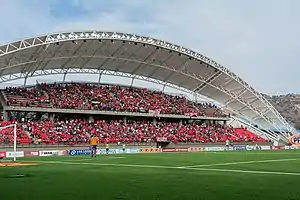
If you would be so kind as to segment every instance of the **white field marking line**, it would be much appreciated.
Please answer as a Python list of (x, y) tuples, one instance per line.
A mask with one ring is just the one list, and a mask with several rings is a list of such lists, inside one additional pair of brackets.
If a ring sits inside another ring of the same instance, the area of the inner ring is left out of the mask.
[(277, 152), (275, 151), (267, 153), (263, 152), (256, 152), (252, 151), (254, 152), (244, 151), (245, 152), (237, 151), (217, 151), (214, 153), (218, 153), (220, 154), (224, 153), (224, 154), (228, 153), (235, 154), (240, 154), (244, 153), (246, 155), (298, 155), (300, 154), (300, 150), (299, 152), (287, 153)]
[(166, 166), (148, 165), (143, 165), (123, 164), (119, 164), (99, 163), (81, 163), (71, 162), (53, 161), (38, 161), (38, 162), (47, 164), (57, 164), (76, 165), (84, 165), (103, 166), (109, 166), (124, 167), (128, 167), (147, 168), (151, 168), (170, 169), (185, 170), (204, 171), (226, 172), (240, 173), (259, 174), (281, 175), (293, 175), (300, 176), (300, 173), (287, 172), (283, 172), (273, 171), (275, 172), (269, 171), (256, 171), (242, 170), (226, 169), (222, 169), (202, 168), (186, 168), (170, 166)]
[(221, 169), (205, 168), (180, 168), (183, 169), (195, 170), (202, 171), (207, 171), (224, 172), (228, 172), (241, 173), (258, 174), (264, 174), (281, 175), (287, 175), (300, 176), (300, 173), (288, 172), (268, 171), (259, 171), (243, 170), (227, 169)]
[(264, 160), (248, 161), (235, 162), (225, 163), (208, 164), (203, 165), (199, 165), (185, 166), (179, 167), (182, 168), (186, 168), (203, 167), (220, 166), (236, 165), (240, 164), (244, 164), (261, 163), (278, 162), (292, 161), (299, 160), (300, 160), (300, 158), (292, 158), (290, 159), (284, 159), (268, 160)]

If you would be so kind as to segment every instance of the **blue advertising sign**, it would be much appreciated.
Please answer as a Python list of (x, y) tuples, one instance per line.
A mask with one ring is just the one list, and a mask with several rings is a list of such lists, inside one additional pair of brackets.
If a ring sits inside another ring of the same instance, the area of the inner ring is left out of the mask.
[(234, 146), (233, 149), (236, 150), (247, 150), (246, 146)]
[(68, 150), (68, 154), (71, 156), (80, 155), (90, 155), (91, 154), (91, 150)]

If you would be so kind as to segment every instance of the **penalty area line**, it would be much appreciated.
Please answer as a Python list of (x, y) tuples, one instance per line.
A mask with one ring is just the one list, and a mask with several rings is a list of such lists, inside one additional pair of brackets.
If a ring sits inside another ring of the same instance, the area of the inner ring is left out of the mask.
[(264, 160), (248, 161), (234, 162), (224, 163), (208, 164), (200, 165), (184, 166), (178, 167), (180, 168), (184, 168), (205, 167), (222, 166), (234, 165), (245, 164), (262, 163), (279, 162), (293, 161), (300, 160), (300, 158), (292, 158), (290, 159), (280, 159)]
[(203, 168), (187, 168), (171, 166), (148, 165), (125, 164), (121, 164), (101, 163), (87, 163), (83, 162), (79, 163), (73, 162), (53, 161), (40, 161), (37, 163), (53, 164), (57, 164), (76, 165), (82, 165), (101, 166), (107, 166), (126, 167), (146, 168), (150, 168), (169, 169), (185, 170), (200, 171), (207, 171), (224, 172), (241, 173), (254, 174), (258, 174), (277, 175), (285, 175), (300, 176), (300, 173), (288, 172), (268, 171), (257, 171), (243, 170), (227, 169), (223, 169)]

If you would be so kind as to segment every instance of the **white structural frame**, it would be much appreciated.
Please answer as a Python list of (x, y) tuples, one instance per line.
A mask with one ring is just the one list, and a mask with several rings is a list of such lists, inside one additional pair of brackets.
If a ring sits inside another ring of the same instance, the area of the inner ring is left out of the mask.
[[(235, 101), (245, 106), (237, 110), (231, 110), (235, 113), (238, 113), (246, 108), (256, 113), (256, 116), (250, 119), (254, 121), (258, 119), (261, 119), (268, 123), (273, 128), (271, 129), (262, 125), (261, 127), (268, 131), (271, 134), (283, 132), (295, 132), (295, 128), (290, 125), (263, 95), (255, 90), (248, 84), (235, 74), (223, 66), (211, 59), (201, 54), (181, 46), (170, 43), (165, 41), (133, 34), (99, 31), (74, 31), (76, 32), (55, 33), (21, 40), (13, 42), (0, 46), (0, 58), (9, 54), (35, 47), (44, 46), (45, 51), (52, 44), (57, 44), (68, 41), (73, 42), (80, 40), (118, 40), (126, 42), (140, 43), (144, 45), (150, 45), (169, 50), (189, 57), (204, 63), (217, 70), (211, 76), (204, 78), (194, 73), (187, 72), (185, 69), (187, 61), (183, 63), (179, 70), (174, 67), (166, 66), (164, 64), (150, 63), (135, 60), (131, 57), (127, 58), (122, 58), (114, 57), (114, 55), (105, 57), (114, 61), (122, 59), (125, 62), (129, 62), (133, 61), (142, 64), (152, 65), (155, 67), (171, 71), (199, 81), (199, 86), (195, 88), (192, 92), (200, 93), (204, 83), (231, 97), (231, 99), (223, 105), (230, 110), (231, 108), (226, 106), (231, 102)], [(99, 83), (101, 78), (102, 74), (118, 76), (125, 76), (129, 78), (149, 81), (175, 88), (180, 88), (180, 90), (186, 90), (178, 86), (167, 83), (167, 78), (163, 81), (131, 74), (128, 74), (120, 72), (110, 72), (106, 70), (102, 70), (101, 66), (97, 69), (84, 69), (85, 64), (95, 55), (85, 56), (88, 59), (81, 69), (77, 69), (65, 68), (61, 65), (59, 69), (44, 70), (36, 71), (39, 60), (35, 59), (38, 55), (33, 54), (31, 59), (27, 60), (23, 60), (16, 63), (12, 63), (8, 62), (8, 65), (0, 66), (0, 83), (25, 78), (25, 84), (28, 77), (58, 74), (83, 73), (92, 74), (99, 74)], [(3, 75), (2, 71), (21, 65), (32, 64), (32, 68), (24, 73), (19, 73)], [(222, 74), (225, 74), (232, 78), (222, 85), (217, 86), (210, 83)], [(244, 88), (239, 94), (235, 94), (227, 89), (226, 86), (235, 80), (240, 85), (237, 89)], [(267, 117), (266, 114), (270, 111), (284, 126), (284, 128), (278, 126), (274, 120)], [(250, 104), (256, 101), (260, 101), (267, 109), (262, 112), (262, 111)], [(248, 99), (242, 99), (241, 96), (246, 92), (251, 92), (255, 98), (249, 103)], [(54, 57), (50, 59), (64, 59), (61, 57)], [(75, 59), (76, 63), (77, 56), (71, 56), (70, 58)], [(191, 93), (190, 89), (185, 91), (190, 93)], [(84, 56), (79, 54), (78, 58)]]

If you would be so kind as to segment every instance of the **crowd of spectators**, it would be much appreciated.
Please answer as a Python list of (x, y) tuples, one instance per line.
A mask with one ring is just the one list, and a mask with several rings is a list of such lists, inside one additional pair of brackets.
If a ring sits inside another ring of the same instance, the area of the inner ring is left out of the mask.
[[(132, 143), (136, 142), (141, 143), (145, 143), (156, 142), (157, 138), (165, 138), (169, 141), (174, 143), (183, 142), (208, 143), (224, 142), (228, 140), (235, 142), (261, 142), (266, 141), (244, 128), (236, 129), (227, 125), (213, 124), (198, 124), (194, 123), (182, 124), (175, 122), (159, 121), (155, 123), (150, 121), (118, 120), (97, 120), (93, 122), (81, 119), (58, 120), (57, 118), (50, 120), (45, 114), (39, 119), (33, 114), (28, 117), (20, 117), (21, 112), (11, 118), (19, 118), (17, 125), (17, 142), (20, 144), (29, 144), (33, 143), (46, 144), (87, 144), (91, 135), (99, 136), (101, 143)], [(75, 83), (63, 84), (47, 84), (43, 83), (32, 88), (21, 88), (9, 87), (4, 90), (5, 97), (8, 105), (15, 106), (78, 109), (129, 112), (158, 112), (162, 114), (175, 114), (179, 115), (219, 117), (224, 115), (219, 108), (209, 103), (196, 103), (188, 100), (186, 97), (166, 94), (162, 92), (145, 89), (120, 86)], [(0, 143), (5, 143), (9, 144), (13, 143), (13, 127), (9, 127), (0, 129)], [(1, 121), (0, 126), (2, 127), (14, 123), (14, 121), (5, 122)]]
[[(208, 143), (225, 142), (227, 139), (234, 142), (264, 142), (264, 139), (245, 129), (236, 129), (232, 127), (218, 124), (210, 125), (206, 124), (198, 125), (196, 123), (192, 123), (183, 125), (176, 122), (159, 121), (155, 123), (148, 121), (133, 121), (129, 120), (125, 122), (124, 120), (99, 120), (92, 122), (83, 119), (55, 120), (53, 121), (48, 119), (43, 121), (29, 121), (18, 122), (17, 127), (18, 139), (18, 143), (23, 144), (37, 143), (42, 144), (85, 144), (89, 142), (89, 138), (93, 135), (99, 137), (101, 143), (136, 143), (134, 142), (145, 143), (156, 142), (157, 138), (167, 138), (168, 141), (175, 143), (181, 142), (202, 143)], [(0, 143), (13, 143), (13, 128), (6, 128), (1, 130), (0, 129), (1, 138)], [(2, 126), (12, 123), (10, 122), (2, 122)]]
[[(0, 144), (13, 144), (14, 142), (14, 127), (8, 125), (11, 125), (16, 122), (14, 121), (0, 121)], [(23, 130), (23, 126), (22, 125), (18, 125), (16, 126), (17, 128), (16, 132), (17, 134), (17, 143), (20, 144), (28, 144), (32, 143), (32, 138)]]
[(9, 87), (4, 90), (8, 105), (16, 105), (30, 107), (44, 107), (55, 108), (78, 109), (98, 110), (105, 111), (138, 112), (145, 112), (143, 113), (154, 112), (164, 114), (171, 114), (195, 116), (199, 116), (220, 117), (224, 116), (220, 109), (209, 103), (197, 103), (190, 101), (185, 96), (177, 96), (169, 95), (159, 91), (154, 91), (146, 89), (127, 87), (123, 86), (74, 83), (65, 84), (61, 83), (47, 84), (43, 83), (33, 88), (21, 88)]

